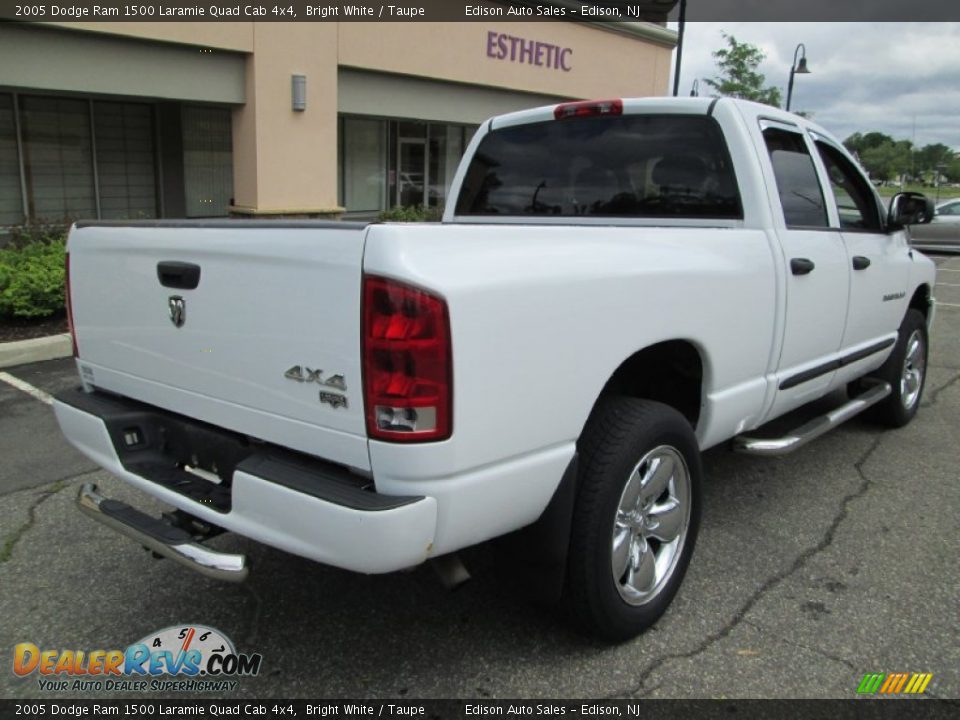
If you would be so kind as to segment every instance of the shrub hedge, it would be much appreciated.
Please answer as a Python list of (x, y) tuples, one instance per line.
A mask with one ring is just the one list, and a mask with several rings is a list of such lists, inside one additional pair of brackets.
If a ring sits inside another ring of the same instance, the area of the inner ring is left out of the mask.
[(386, 222), (439, 222), (443, 214), (443, 208), (419, 206), (399, 206), (379, 213), (379, 220)]
[(64, 310), (65, 252), (65, 238), (62, 232), (42, 230), (34, 231), (20, 229), (16, 232), (6, 247), (0, 248), (0, 316), (23, 318), (41, 318), (53, 315)]

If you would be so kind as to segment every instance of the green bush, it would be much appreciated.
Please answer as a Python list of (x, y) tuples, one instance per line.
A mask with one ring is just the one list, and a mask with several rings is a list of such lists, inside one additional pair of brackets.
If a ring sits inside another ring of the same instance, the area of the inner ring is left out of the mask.
[(65, 239), (61, 234), (35, 233), (20, 230), (8, 246), (0, 249), (0, 316), (24, 318), (39, 318), (51, 316), (64, 310), (64, 285)]
[(5, 243), (0, 240), (0, 247), (15, 248), (21, 249), (33, 244), (40, 243), (48, 244), (54, 242), (64, 242), (70, 225), (58, 224), (33, 224), (11, 227)]
[(443, 214), (443, 208), (439, 207), (411, 206), (398, 207), (400, 206), (379, 213), (379, 220), (385, 222), (439, 222)]

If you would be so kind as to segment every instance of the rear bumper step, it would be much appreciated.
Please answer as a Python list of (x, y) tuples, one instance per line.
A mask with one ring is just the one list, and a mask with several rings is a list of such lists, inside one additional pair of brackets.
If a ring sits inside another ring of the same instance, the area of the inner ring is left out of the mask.
[[(237, 434), (132, 400), (99, 392), (89, 393), (67, 391), (54, 397), (53, 409), (64, 436), (82, 453), (116, 476), (152, 496), (209, 525), (318, 562), (362, 573), (387, 573), (420, 564), (433, 555), (437, 523), (437, 499), (418, 495), (387, 495), (376, 492), (372, 480), (328, 462), (241, 437)], [(163, 555), (216, 578), (218, 557), (193, 542), (190, 533), (167, 535), (174, 528), (122, 504), (101, 498), (92, 489), (81, 502), (84, 512)]]
[(248, 574), (246, 559), (243, 555), (219, 552), (195, 543), (189, 533), (160, 519), (153, 518), (125, 503), (106, 498), (98, 493), (96, 484), (84, 483), (78, 494), (77, 503), (81, 511), (90, 517), (137, 542), (156, 553), (176, 561), (214, 579), (237, 582), (245, 580)]
[(892, 390), (888, 383), (883, 382), (875, 384), (862, 394), (826, 414), (816, 417), (793, 431), (779, 438), (765, 438), (746, 436), (739, 436), (733, 439), (733, 449), (740, 453), (763, 456), (780, 456), (792, 452), (888, 397)]

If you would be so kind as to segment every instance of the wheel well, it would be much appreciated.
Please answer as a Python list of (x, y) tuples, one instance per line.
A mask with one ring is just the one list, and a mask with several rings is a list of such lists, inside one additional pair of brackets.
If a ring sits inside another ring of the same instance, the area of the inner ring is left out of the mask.
[(658, 401), (671, 406), (685, 416), (695, 429), (699, 419), (703, 380), (703, 361), (696, 347), (688, 341), (674, 340), (660, 343), (637, 352), (621, 364), (605, 385), (601, 396), (615, 394)]
[(929, 286), (925, 284), (917, 288), (912, 297), (909, 304), (909, 308), (919, 310), (926, 320), (929, 315), (931, 303), (931, 291)]

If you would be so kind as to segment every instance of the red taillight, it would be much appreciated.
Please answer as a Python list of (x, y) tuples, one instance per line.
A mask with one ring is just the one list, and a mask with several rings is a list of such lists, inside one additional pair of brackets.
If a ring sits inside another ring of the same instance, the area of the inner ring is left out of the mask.
[(65, 301), (68, 325), (69, 332), (71, 337), (73, 358), (77, 358), (79, 355), (72, 310), (70, 278), (70, 257), (68, 252), (65, 256)]
[(436, 441), (448, 438), (452, 431), (452, 366), (449, 318), (446, 302), (435, 294), (382, 277), (364, 276), (363, 286), (362, 331), (365, 411), (368, 433), (371, 438), (400, 442)]
[(621, 99), (614, 99), (610, 100), (597, 100), (573, 102), (557, 105), (554, 111), (555, 120), (579, 117), (589, 117), (611, 115), (621, 115), (623, 111), (623, 104)]

